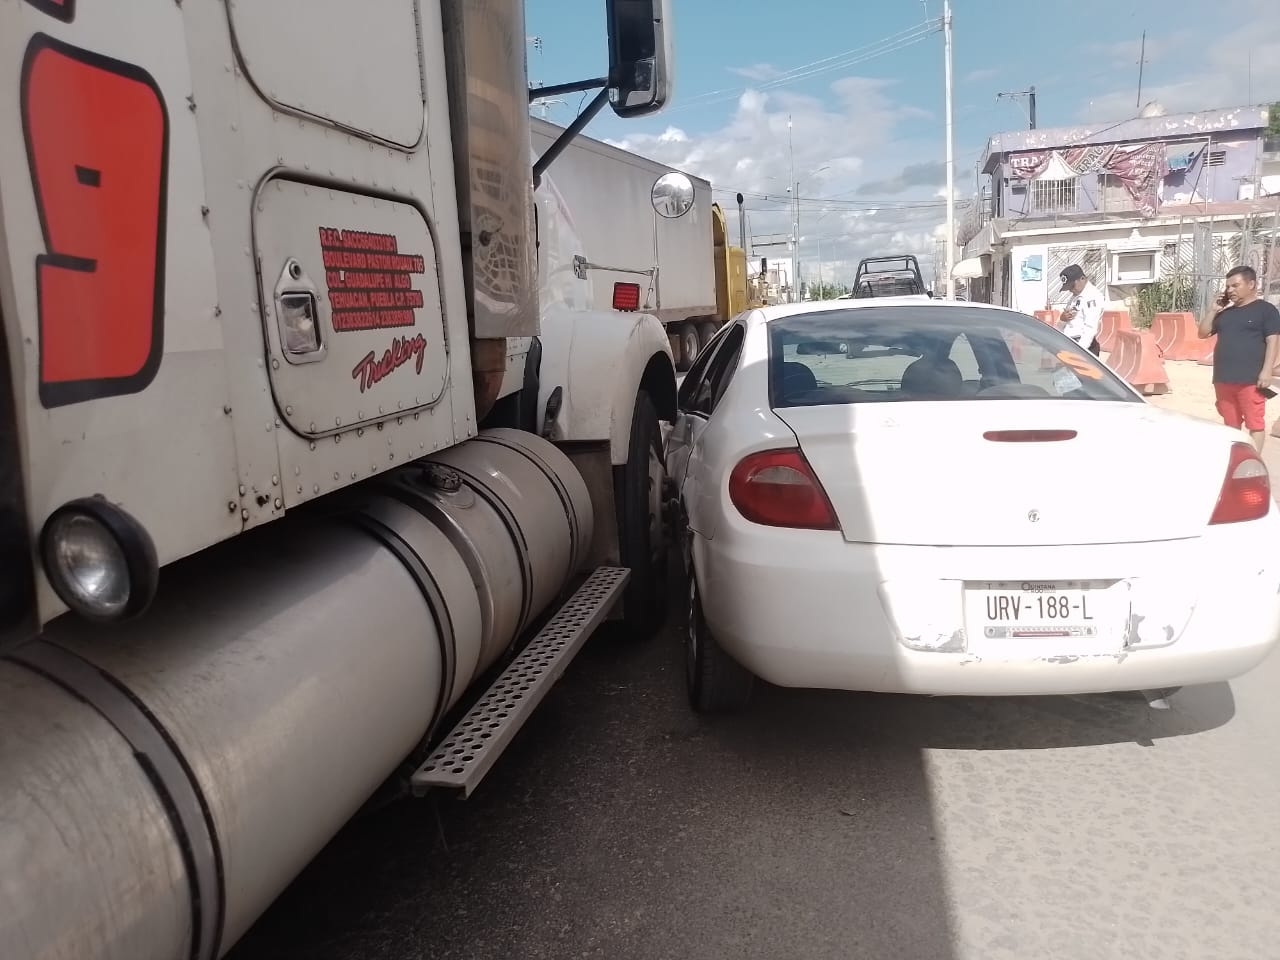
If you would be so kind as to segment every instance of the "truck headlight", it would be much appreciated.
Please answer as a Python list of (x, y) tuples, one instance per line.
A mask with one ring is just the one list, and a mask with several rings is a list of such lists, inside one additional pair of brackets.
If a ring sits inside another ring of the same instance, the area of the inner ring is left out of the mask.
[(154, 597), (158, 581), (158, 566), (154, 544), (144, 528), (128, 513), (99, 497), (72, 501), (60, 507), (46, 521), (41, 536), (41, 552), (46, 575), (55, 592), (71, 610), (87, 619), (99, 622), (119, 621), (142, 612)]

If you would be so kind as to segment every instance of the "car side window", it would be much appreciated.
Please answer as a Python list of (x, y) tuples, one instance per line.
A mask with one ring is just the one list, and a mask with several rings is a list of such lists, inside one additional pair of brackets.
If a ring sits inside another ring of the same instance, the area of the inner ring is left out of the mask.
[(698, 354), (679, 387), (677, 402), (678, 410), (689, 411), (695, 409), (695, 398), (704, 384), (709, 364), (724, 338), (722, 334), (725, 328), (721, 329), (708, 342)]
[(724, 338), (723, 343), (708, 367), (707, 374), (694, 397), (692, 411), (710, 416), (737, 368), (744, 340), (744, 331), (741, 325), (735, 324)]

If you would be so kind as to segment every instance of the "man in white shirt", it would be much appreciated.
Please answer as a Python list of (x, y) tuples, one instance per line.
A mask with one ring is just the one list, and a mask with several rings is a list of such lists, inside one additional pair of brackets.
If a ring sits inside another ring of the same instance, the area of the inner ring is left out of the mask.
[(1087, 278), (1079, 265), (1073, 264), (1066, 267), (1061, 273), (1062, 291), (1068, 291), (1073, 295), (1062, 315), (1063, 324), (1062, 333), (1076, 341), (1096, 355), (1100, 355), (1100, 346), (1097, 338), (1104, 310), (1104, 299), (1101, 293)]

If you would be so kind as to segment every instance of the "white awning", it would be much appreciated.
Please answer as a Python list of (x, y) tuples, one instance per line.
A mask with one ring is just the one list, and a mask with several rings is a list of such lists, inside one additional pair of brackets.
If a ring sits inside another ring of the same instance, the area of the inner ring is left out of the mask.
[(953, 269), (952, 275), (954, 279), (975, 279), (985, 276), (989, 273), (990, 255), (981, 255), (980, 256), (964, 259), (956, 263)]

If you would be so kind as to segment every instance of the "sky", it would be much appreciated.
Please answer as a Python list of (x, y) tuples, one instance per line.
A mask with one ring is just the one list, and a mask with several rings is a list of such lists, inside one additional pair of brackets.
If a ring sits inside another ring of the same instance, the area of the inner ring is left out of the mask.
[[(605, 108), (585, 133), (710, 180), (736, 237), (736, 192), (745, 193), (750, 235), (758, 244), (786, 239), (794, 216), (786, 185), (799, 179), (802, 271), (812, 281), (821, 261), (824, 280), (849, 281), (860, 256), (910, 252), (918, 255), (928, 281), (945, 220), (945, 113), (943, 37), (939, 29), (943, 0), (882, 0), (876, 5), (849, 0), (674, 0), (675, 95), (661, 114), (622, 121)], [(1140, 45), (1147, 31), (1140, 102), (1158, 101), (1169, 113), (1280, 101), (1280, 0), (1075, 0), (1067, 4), (953, 0), (955, 196), (966, 203), (977, 190), (976, 166), (991, 134), (1028, 127), (1026, 100), (997, 99), (997, 93), (1037, 89), (1038, 127), (1123, 120), (1138, 113)], [(556, 83), (601, 75), (608, 61), (602, 0), (526, 0), (530, 82)], [(546, 119), (565, 125), (589, 94), (547, 105)], [(760, 247), (756, 255), (787, 256), (786, 247)]]

